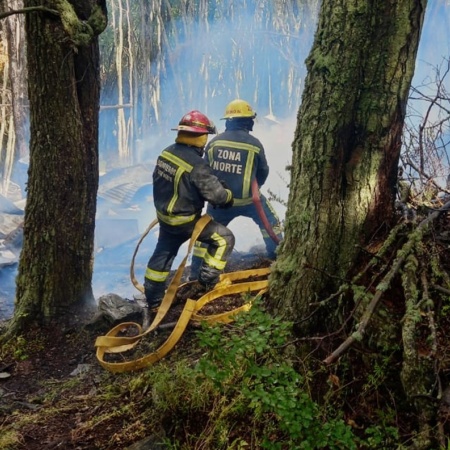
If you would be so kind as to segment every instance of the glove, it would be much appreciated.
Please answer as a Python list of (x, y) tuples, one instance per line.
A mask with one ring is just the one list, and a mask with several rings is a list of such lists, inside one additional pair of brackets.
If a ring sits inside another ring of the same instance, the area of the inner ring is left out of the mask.
[(231, 191), (229, 187), (225, 181), (223, 180), (219, 180), (219, 181), (223, 188), (227, 190), (231, 196), (231, 199), (226, 203), (221, 205), (217, 205), (218, 208), (223, 209), (228, 209), (232, 207), (234, 203), (234, 199), (233, 199)]
[(223, 187), (224, 188), (229, 190), (230, 189), (226, 182), (223, 180), (219, 180), (219, 181)]
[(223, 209), (228, 209), (232, 207), (234, 203), (234, 199), (232, 197), (228, 202), (222, 205), (218, 206), (218, 208)]

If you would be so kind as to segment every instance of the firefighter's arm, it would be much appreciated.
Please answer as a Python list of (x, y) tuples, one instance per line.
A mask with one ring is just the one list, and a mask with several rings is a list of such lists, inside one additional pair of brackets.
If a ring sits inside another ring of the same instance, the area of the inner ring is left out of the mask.
[(233, 206), (233, 195), (230, 189), (224, 187), (217, 177), (213, 174), (212, 169), (207, 165), (195, 167), (191, 174), (191, 180), (203, 198), (214, 206), (223, 207)]
[(262, 147), (258, 156), (256, 164), (257, 164), (256, 177), (256, 181), (257, 179), (258, 186), (262, 186), (264, 184), (268, 177), (269, 173), (269, 168), (265, 154), (264, 150)]

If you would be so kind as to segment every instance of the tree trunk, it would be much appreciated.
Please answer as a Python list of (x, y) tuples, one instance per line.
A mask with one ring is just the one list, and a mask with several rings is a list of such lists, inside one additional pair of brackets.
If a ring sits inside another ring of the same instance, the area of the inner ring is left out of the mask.
[[(97, 32), (86, 46), (85, 34), (68, 35), (68, 24), (63, 24), (59, 17), (65, 18), (60, 11), (59, 15), (51, 13), (29, 13), (26, 17), (29, 98), (30, 102), (30, 161), (27, 202), (25, 212), (24, 239), (17, 280), (16, 308), (11, 329), (17, 331), (32, 322), (46, 324), (58, 317), (71, 306), (80, 306), (93, 299), (91, 283), (97, 189), (98, 185), (98, 121), (99, 99), (99, 58)], [(93, 12), (99, 14), (100, 6), (93, 8), (97, 2), (80, 0), (67, 3), (55, 2), (52, 9), (56, 10), (61, 4), (70, 13), (72, 5), (76, 13), (71, 19), (83, 24), (79, 29), (75, 24), (74, 29), (86, 32), (85, 25)], [(25, 6), (30, 7), (42, 4), (36, 0), (27, 0)], [(107, 12), (102, 4), (102, 15)]]
[[(295, 323), (294, 331), (299, 335), (330, 334), (340, 329), (345, 333), (351, 322), (342, 322), (342, 313), (348, 312), (360, 299), (359, 308), (354, 315), (355, 329), (340, 349), (355, 341), (360, 341), (381, 295), (389, 286), (386, 277), (366, 290), (361, 286), (355, 289), (354, 302), (338, 301), (343, 297), (334, 294), (353, 277), (362, 248), (370, 249), (374, 239), (382, 240), (393, 225), (398, 166), (405, 113), (427, 1), (359, 0), (323, 0), (313, 47), (306, 62), (308, 71), (293, 146), (293, 160), (284, 239), (271, 275), (270, 294), (272, 305), (281, 315)], [(395, 346), (385, 345), (397, 336), (403, 348), (399, 383), (411, 406), (416, 406), (419, 431), (412, 447), (419, 449), (430, 448), (435, 411), (427, 396), (433, 391), (433, 361), (420, 354), (417, 338), (420, 319), (420, 300), (417, 293), (415, 273), (419, 270), (414, 255), (408, 255), (404, 245), (394, 264), (400, 272), (400, 260), (409, 257), (403, 268), (406, 310), (402, 321), (391, 311), (377, 311), (377, 319), (369, 340), (371, 349), (383, 354), (388, 347), (393, 353)], [(336, 350), (325, 362), (335, 362), (342, 352)], [(406, 243), (411, 247), (415, 241)]]
[(315, 320), (303, 321), (311, 312), (311, 303), (334, 292), (347, 276), (358, 255), (360, 246), (364, 246), (384, 225), (388, 225), (393, 216), (401, 135), (409, 89), (413, 75), (426, 1), (399, 1), (323, 0), (313, 47), (307, 60), (308, 71), (294, 141), (290, 193), (286, 218), (285, 238), (272, 274), (270, 292), (275, 308), (288, 318), (302, 324), (302, 332), (319, 329), (319, 323), (327, 324), (336, 317), (333, 310), (325, 320), (317, 314), (313, 316)]
[[(9, 89), (1, 93), (2, 104), (0, 108), (2, 118), (0, 128), (0, 172), (2, 176), (2, 183), (0, 191), (3, 195), (8, 196), (10, 180), (15, 162), (20, 158), (26, 156), (28, 152), (28, 104), (26, 89), (26, 68), (24, 38), (24, 17), (20, 15), (12, 15), (5, 18), (0, 25), (5, 32), (8, 62), (5, 67), (4, 79), (2, 89), (7, 85)], [(0, 13), (23, 8), (23, 0), (6, 0), (4, 4), (0, 4)], [(8, 137), (4, 147), (5, 157), (2, 154), (3, 141), (7, 130)], [(10, 111), (8, 120), (6, 118), (6, 110)]]
[[(26, 81), (27, 79), (26, 54), (26, 49), (24, 44), (25, 38), (24, 19), (23, 15), (14, 15), (5, 19), (5, 23), (8, 39), (8, 51), (10, 62), (10, 71), (9, 75), (10, 81), (14, 123), (15, 133), (15, 160), (24, 157), (28, 155), (28, 141), (29, 135), (28, 112), (28, 102)], [(14, 10), (20, 10), (23, 6), (23, 0), (6, 0), (7, 9)]]

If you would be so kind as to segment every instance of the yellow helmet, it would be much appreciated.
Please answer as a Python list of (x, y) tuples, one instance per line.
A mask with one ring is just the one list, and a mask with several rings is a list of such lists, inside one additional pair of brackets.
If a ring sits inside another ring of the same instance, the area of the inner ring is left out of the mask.
[(235, 99), (229, 103), (226, 107), (224, 117), (221, 119), (245, 118), (255, 118), (257, 114), (252, 108), (249, 103), (243, 100), (239, 99)]

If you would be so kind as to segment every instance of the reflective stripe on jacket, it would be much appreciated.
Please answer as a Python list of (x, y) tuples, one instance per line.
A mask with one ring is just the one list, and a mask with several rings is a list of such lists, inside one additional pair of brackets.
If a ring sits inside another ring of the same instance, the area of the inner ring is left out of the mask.
[(230, 190), (224, 188), (207, 163), (200, 155), (201, 149), (183, 144), (176, 143), (165, 149), (158, 158), (153, 174), (153, 189), (154, 201), (157, 212), (158, 220), (173, 226), (182, 225), (190, 222), (200, 216), (206, 200), (213, 205), (223, 205), (231, 200), (232, 194)]
[(263, 185), (267, 178), (269, 173), (269, 169), (263, 147), (260, 141), (245, 130), (227, 130), (211, 140), (206, 147), (206, 156), (211, 167), (219, 179), (224, 181), (231, 190), (234, 198), (234, 205), (238, 206), (250, 204), (252, 201), (251, 184), (252, 180), (256, 177), (259, 187)]

